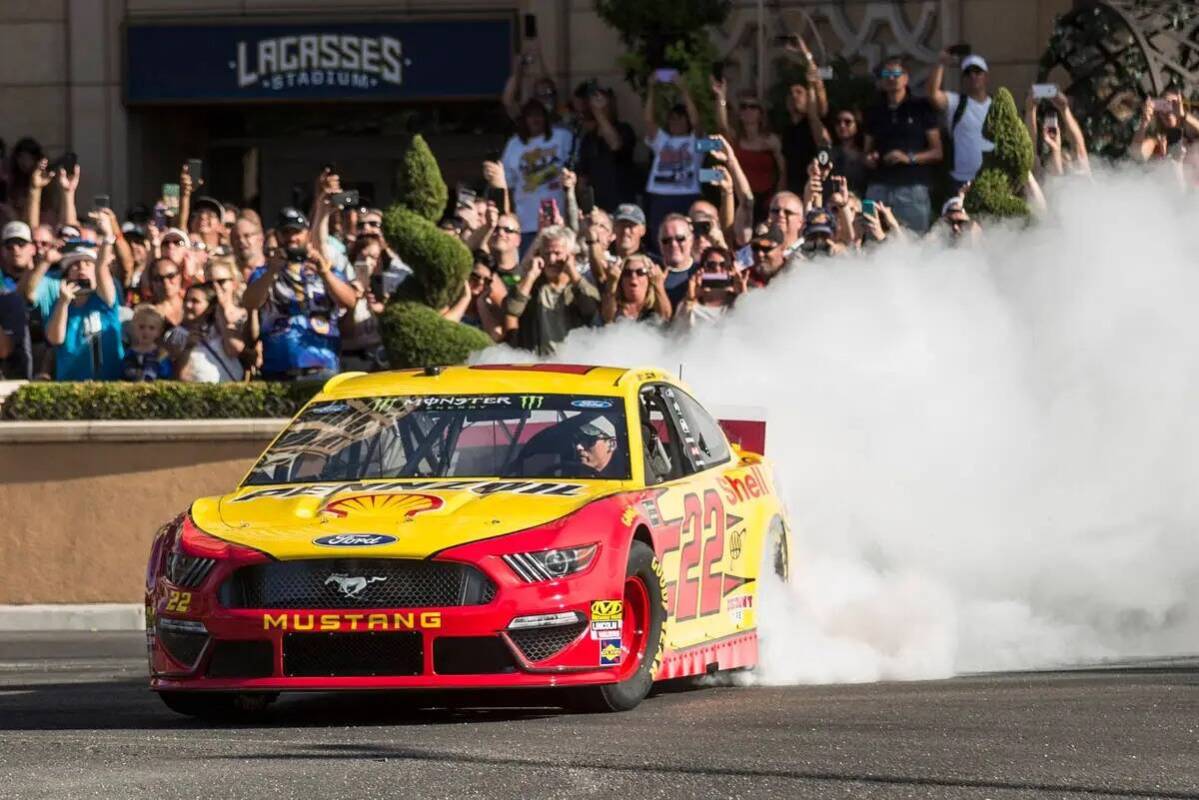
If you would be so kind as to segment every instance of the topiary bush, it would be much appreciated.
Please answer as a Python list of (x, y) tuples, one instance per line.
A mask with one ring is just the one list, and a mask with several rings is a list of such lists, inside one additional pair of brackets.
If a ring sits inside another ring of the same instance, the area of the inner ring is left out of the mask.
[(402, 159), (397, 178), (397, 190), (402, 203), (417, 214), (434, 223), (438, 221), (445, 210), (448, 198), (448, 189), (443, 179), (434, 155), (421, 135), (416, 133), (412, 139)]
[(438, 310), (451, 304), (459, 297), (472, 264), (472, 254), (461, 240), (435, 227), (447, 201), (447, 190), (434, 156), (418, 134), (402, 159), (399, 173), (400, 201), (385, 211), (383, 224), (386, 240), (414, 272), (391, 299), (380, 320), (382, 340), (393, 368), (416, 367), (462, 363), (472, 352), (493, 344), (490, 337), (481, 331), (441, 317)]
[(968, 212), (974, 215), (997, 217), (1027, 217), (1030, 212), (1028, 204), (1018, 195), (1033, 165), (1033, 146), (1010, 91), (1002, 87), (996, 91), (983, 128), (984, 137), (994, 143), (994, 150), (984, 154), (982, 165), (965, 199), (965, 205)]
[(3, 404), (4, 419), (25, 421), (267, 418), (291, 417), (323, 387), (322, 381), (275, 383), (262, 382), (209, 384), (163, 381), (140, 383), (104, 382), (35, 382), (22, 385)]

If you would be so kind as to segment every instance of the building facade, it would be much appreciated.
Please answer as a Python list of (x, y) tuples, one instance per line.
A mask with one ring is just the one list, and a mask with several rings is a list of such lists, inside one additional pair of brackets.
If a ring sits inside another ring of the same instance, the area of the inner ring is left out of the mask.
[[(587, 77), (616, 88), (623, 119), (639, 120), (639, 102), (621, 79), (619, 38), (596, 15), (590, 0), (316, 0), (5, 0), (0, 6), (0, 133), (10, 147), (20, 136), (34, 136), (51, 157), (71, 149), (86, 168), (80, 196), (109, 193), (118, 209), (157, 198), (162, 183), (175, 181), (186, 158), (204, 158), (211, 193), (226, 199), (258, 205), (267, 213), (310, 192), (312, 179), (322, 163), (335, 162), (346, 182), (381, 204), (391, 199), (396, 152), (408, 130), (425, 131), (449, 181), (477, 178), (479, 158), (501, 146), (506, 132), (498, 98), (523, 35), (522, 14), (537, 15), (537, 39), (548, 68), (563, 93)], [(840, 56), (865, 74), (886, 51), (909, 55), (917, 78), (947, 42), (967, 41), (991, 63), (993, 85), (1011, 85), (1018, 98), (1032, 81), (1057, 14), (1069, 11), (1073, 0), (735, 0), (731, 19), (714, 37), (734, 88), (767, 88), (775, 78), (779, 33), (802, 31), (821, 61)]]

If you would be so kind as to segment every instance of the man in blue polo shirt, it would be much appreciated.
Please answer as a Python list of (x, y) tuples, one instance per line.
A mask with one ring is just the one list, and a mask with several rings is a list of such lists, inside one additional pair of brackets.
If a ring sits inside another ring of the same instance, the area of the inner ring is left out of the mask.
[(296, 208), (285, 208), (280, 213), (277, 228), (281, 247), (269, 255), (265, 266), (254, 270), (242, 299), (243, 306), (249, 310), (259, 310), (263, 353), (262, 376), (269, 380), (325, 379), (339, 370), (340, 339), (338, 321), (345, 311), (354, 307), (358, 297), (343, 271), (334, 267), (326, 256), (310, 243), (308, 219)]

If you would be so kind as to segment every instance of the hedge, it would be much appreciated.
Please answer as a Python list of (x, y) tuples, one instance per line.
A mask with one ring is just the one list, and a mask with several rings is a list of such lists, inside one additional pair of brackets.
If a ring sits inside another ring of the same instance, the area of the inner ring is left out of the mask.
[(412, 139), (402, 158), (397, 174), (397, 193), (404, 205), (431, 222), (438, 221), (446, 207), (448, 199), (448, 189), (440, 172), (436, 159), (422, 136), (416, 133)]
[(1027, 202), (1019, 196), (1020, 189), (1025, 183), (1032, 167), (1034, 154), (1031, 139), (1009, 90), (1001, 87), (994, 94), (991, 107), (984, 123), (983, 136), (994, 143), (994, 149), (984, 154), (981, 167), (965, 199), (965, 208), (973, 215), (1005, 218), (1010, 217), (1028, 217), (1030, 212)]
[(395, 205), (388, 209), (384, 216), (384, 233), (387, 240), (404, 262), (412, 268), (415, 276), (404, 283), (405, 288), (414, 278), (422, 289), (424, 302), (432, 308), (443, 308), (457, 300), (472, 266), (472, 253), (461, 240), (439, 229), (425, 218), (403, 206)]
[(321, 389), (323, 382), (311, 381), (284, 383), (227, 383), (215, 384), (162, 381), (139, 383), (104, 382), (35, 382), (22, 385), (3, 404), (3, 417), (10, 420), (33, 421), (185, 419), (277, 418), (293, 416), (299, 408)]
[(472, 352), (486, 348), (492, 344), (491, 338), (481, 330), (443, 319), (437, 311), (421, 302), (390, 302), (380, 319), (381, 333), (392, 369), (459, 364), (464, 362)]

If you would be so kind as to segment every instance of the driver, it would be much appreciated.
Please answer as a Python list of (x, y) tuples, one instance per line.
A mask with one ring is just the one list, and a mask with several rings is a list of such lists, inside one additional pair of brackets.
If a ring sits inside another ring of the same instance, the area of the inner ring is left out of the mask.
[(573, 460), (581, 466), (579, 477), (611, 478), (620, 476), (620, 465), (615, 457), (618, 446), (615, 425), (604, 416), (598, 416), (577, 429), (570, 452)]

